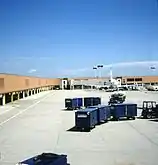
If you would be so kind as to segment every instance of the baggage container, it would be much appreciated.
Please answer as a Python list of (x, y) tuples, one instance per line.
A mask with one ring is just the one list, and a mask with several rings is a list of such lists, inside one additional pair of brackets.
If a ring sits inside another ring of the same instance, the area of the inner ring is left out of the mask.
[(70, 98), (66, 98), (65, 101), (65, 108), (70, 109), (72, 109), (72, 99)]
[(93, 106), (98, 105), (102, 104), (101, 103), (101, 98), (99, 97), (93, 97)]
[(112, 116), (114, 120), (118, 120), (123, 117), (126, 117), (127, 116), (127, 112), (126, 105), (124, 104), (112, 104), (110, 108), (111, 113), (111, 117)]
[(135, 119), (135, 116), (137, 116), (137, 104), (126, 104), (127, 112), (127, 118), (130, 118)]
[(75, 109), (80, 108), (84, 105), (83, 104), (82, 98), (74, 98), (72, 99), (65, 99), (65, 108), (70, 109)]
[(88, 108), (96, 108), (97, 110), (98, 115), (97, 116), (98, 124), (99, 124), (103, 122), (107, 122), (110, 118), (111, 116), (110, 111), (110, 107), (108, 106), (103, 105), (100, 105), (96, 106), (92, 106)]
[(84, 110), (79, 110), (75, 112), (75, 126), (77, 129), (81, 129), (88, 130), (88, 132), (91, 128), (95, 127), (95, 126), (98, 122), (98, 117), (97, 108), (87, 108)]
[(67, 156), (65, 155), (59, 155), (51, 153), (44, 153), (40, 155), (38, 155), (36, 156), (23, 161), (17, 164), (18, 165), (22, 164), (29, 165), (67, 165)]
[(110, 109), (111, 113), (111, 117), (112, 116), (114, 120), (119, 120), (121, 118), (126, 117), (128, 119), (130, 118), (135, 119), (135, 116), (137, 116), (137, 104), (115, 104), (111, 105)]
[(93, 106), (93, 97), (85, 97), (84, 100), (84, 106), (86, 107)]
[(93, 106), (101, 104), (101, 98), (99, 97), (85, 97), (84, 100), (84, 106), (86, 107)]

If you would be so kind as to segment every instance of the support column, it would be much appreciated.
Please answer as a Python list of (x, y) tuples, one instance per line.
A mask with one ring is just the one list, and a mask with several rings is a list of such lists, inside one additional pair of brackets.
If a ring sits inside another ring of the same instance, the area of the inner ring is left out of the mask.
[(2, 97), (2, 105), (5, 105), (6, 101), (5, 100), (6, 98), (5, 93)]
[(27, 92), (27, 98), (29, 95), (29, 89)]
[(14, 94), (12, 92), (11, 94), (11, 102), (13, 102), (13, 98)]
[(25, 98), (25, 92), (23, 90), (22, 95), (23, 93), (23, 98)]
[(17, 95), (17, 100), (21, 99), (20, 98), (20, 92), (18, 92)]

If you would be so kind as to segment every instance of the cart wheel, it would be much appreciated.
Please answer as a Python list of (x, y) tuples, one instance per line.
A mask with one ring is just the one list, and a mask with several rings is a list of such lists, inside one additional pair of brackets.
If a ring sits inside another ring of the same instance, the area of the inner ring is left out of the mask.
[(137, 118), (133, 117), (131, 118), (134, 120)]
[(119, 118), (113, 118), (114, 121), (119, 121)]
[(152, 118), (152, 114), (150, 113), (147, 114), (147, 119), (151, 119)]
[(85, 128), (85, 130), (83, 131), (90, 132), (91, 128)]

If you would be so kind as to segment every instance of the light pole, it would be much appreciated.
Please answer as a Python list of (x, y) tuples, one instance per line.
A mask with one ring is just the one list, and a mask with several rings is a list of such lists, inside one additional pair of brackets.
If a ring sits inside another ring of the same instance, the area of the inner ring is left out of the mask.
[(97, 67), (93, 67), (95, 78), (97, 77)]
[(152, 76), (154, 76), (154, 71), (155, 73), (156, 67), (155, 66), (151, 66), (150, 68), (152, 71)]
[(101, 78), (102, 74), (101, 76), (101, 70), (103, 67), (103, 65), (97, 65), (97, 68), (100, 69), (99, 73), (100, 73), (99, 77)]

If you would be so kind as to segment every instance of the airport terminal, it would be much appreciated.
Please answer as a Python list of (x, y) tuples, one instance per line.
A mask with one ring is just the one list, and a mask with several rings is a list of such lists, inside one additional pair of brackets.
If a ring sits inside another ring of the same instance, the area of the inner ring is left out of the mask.
[(38, 93), (43, 91), (57, 89), (54, 87), (56, 87), (63, 90), (64, 89), (95, 89), (102, 88), (106, 87), (108, 90), (108, 87), (112, 84), (117, 86), (118, 87), (145, 87), (147, 88), (148, 86), (153, 87), (153, 90), (158, 90), (158, 76), (137, 76), (129, 77), (131, 76), (121, 77), (117, 77), (113, 78), (112, 73), (110, 77), (102, 77), (94, 78), (96, 77), (76, 78), (58, 78), (54, 79), (52, 78), (48, 78), (32, 77), (16, 75), (8, 74), (0, 74), (0, 105), (4, 105), (10, 102), (30, 96)]
[[(156, 165), (157, 155), (157, 147), (158, 143), (157, 130), (157, 124), (158, 92), (157, 90), (158, 76), (141, 76), (113, 77), (112, 74), (108, 77), (49, 78), (44, 78), (4, 74), (0, 74), (0, 81), (1, 102), (0, 111), (0, 143), (1, 155), (0, 164), (5, 165), (9, 165), (21, 162), (30, 165), (29, 163), (33, 156), (44, 154), (37, 158), (43, 160), (50, 157), (54, 157), (58, 158), (62, 165), (67, 165), (66, 162), (72, 165), (80, 165), (85, 163), (88, 165), (92, 164), (97, 165), (99, 160), (100, 164), (107, 162), (111, 165), (130, 164)], [(48, 154), (50, 153), (55, 153), (59, 156)]]
[(0, 0), (0, 165), (158, 165), (158, 0)]

